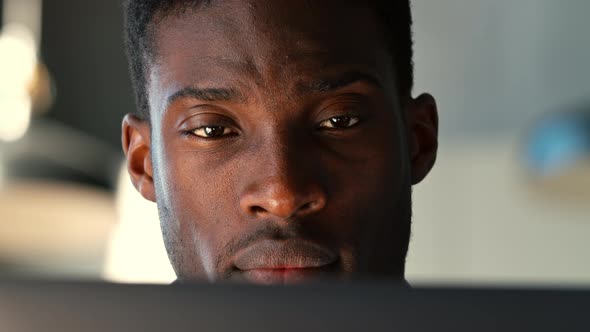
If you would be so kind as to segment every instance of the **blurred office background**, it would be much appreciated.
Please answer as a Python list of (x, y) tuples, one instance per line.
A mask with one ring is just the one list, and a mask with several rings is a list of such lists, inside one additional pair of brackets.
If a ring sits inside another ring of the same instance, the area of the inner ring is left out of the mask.
[[(443, 1), (413, 0), (415, 23), (416, 92), (429, 91), (438, 99), (440, 114), (440, 155), (434, 171), (414, 192), (414, 228), (408, 263), (408, 279), (415, 283), (433, 283), (590, 285), (590, 170), (590, 20), (590, 2), (583, 0), (447, 0)], [(102, 279), (130, 282), (168, 282), (174, 279), (164, 251), (155, 205), (143, 200), (130, 184), (122, 167), (123, 158), (120, 148), (120, 122), (123, 115), (134, 107), (123, 50), (120, 0), (85, 1), (75, 0), (4, 0), (0, 12), (2, 31), (0, 38), (0, 275), (8, 275)]]

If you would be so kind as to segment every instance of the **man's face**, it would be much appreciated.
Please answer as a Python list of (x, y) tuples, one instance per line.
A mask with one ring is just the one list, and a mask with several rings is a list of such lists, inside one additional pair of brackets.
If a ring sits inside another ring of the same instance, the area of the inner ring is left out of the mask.
[(146, 198), (157, 201), (166, 246), (173, 266), (180, 280), (240, 280), (261, 283), (292, 283), (320, 277), (343, 278), (383, 275), (402, 280), (411, 220), (411, 184), (424, 177), (432, 165), (418, 167), (423, 174), (414, 175), (421, 136), (412, 134), (413, 122), (408, 119), (402, 104), (412, 108), (416, 101), (398, 98), (392, 57), (378, 22), (371, 9), (334, 2), (216, 1), (208, 5), (173, 16), (157, 18), (153, 38), (154, 53), (147, 79), (152, 126), (131, 116), (124, 121), (124, 144), (133, 181)]

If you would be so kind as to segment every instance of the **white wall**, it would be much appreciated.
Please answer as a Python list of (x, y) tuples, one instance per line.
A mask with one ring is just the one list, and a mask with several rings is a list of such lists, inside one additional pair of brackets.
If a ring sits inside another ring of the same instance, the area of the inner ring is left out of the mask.
[(517, 155), (516, 143), (510, 140), (485, 142), (456, 142), (441, 149), (441, 157), (435, 169), (427, 181), (415, 188), (413, 236), (408, 261), (408, 279), (417, 282), (462, 282), (575, 283), (590, 283), (590, 218), (590, 194), (583, 198), (567, 196), (563, 194), (553, 195), (540, 189), (540, 185), (526, 175)]
[[(416, 55), (416, 92), (430, 91), (438, 98), (441, 124), (441, 148), (437, 165), (429, 178), (415, 189), (414, 206), (414, 233), (408, 263), (408, 277), (415, 282), (493, 282), (590, 283), (590, 189), (586, 186), (574, 197), (555, 191), (553, 187), (539, 186), (524, 166), (522, 152), (526, 130), (538, 115), (590, 100), (590, 21), (586, 18), (590, 10), (590, 1), (515, 0), (448, 0), (442, 1), (414, 0)], [(586, 172), (569, 182), (581, 183)]]

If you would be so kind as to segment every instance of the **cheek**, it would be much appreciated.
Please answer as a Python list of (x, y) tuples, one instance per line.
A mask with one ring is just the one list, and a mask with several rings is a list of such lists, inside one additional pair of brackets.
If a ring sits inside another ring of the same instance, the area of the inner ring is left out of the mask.
[(404, 247), (408, 233), (406, 229), (410, 222), (410, 216), (408, 212), (411, 208), (408, 200), (406, 205), (405, 195), (410, 184), (405, 184), (399, 168), (390, 160), (384, 161), (380, 164), (374, 163), (372, 167), (359, 170), (358, 176), (351, 180), (349, 190), (345, 190), (339, 198), (338, 216), (330, 226), (329, 233), (338, 235), (337, 239), (344, 269), (351, 271), (368, 271), (398, 264), (397, 257), (405, 251)]
[(205, 220), (212, 219), (217, 214), (223, 213), (223, 207), (228, 205), (223, 199), (231, 196), (224, 194), (231, 189), (231, 182), (226, 171), (212, 163), (210, 157), (192, 149), (190, 145), (180, 137), (174, 137), (174, 135), (167, 135), (163, 143), (157, 145), (160, 152), (157, 159), (158, 171), (157, 171), (159, 191), (162, 195), (159, 199), (171, 207), (178, 219), (182, 221), (194, 219), (199, 220)]
[(167, 153), (163, 154), (158, 167), (161, 179), (158, 183), (157, 193), (158, 205), (165, 205), (169, 211), (167, 218), (161, 218), (163, 223), (168, 230), (169, 244), (179, 257), (177, 265), (183, 276), (193, 278), (203, 277), (203, 273), (211, 280), (215, 279), (219, 263), (218, 258), (221, 256), (224, 246), (229, 240), (230, 223), (236, 220), (235, 188), (232, 179), (234, 175), (230, 168), (223, 165), (213, 165), (209, 159), (193, 151), (170, 144), (166, 148)]
[(404, 153), (404, 148), (397, 135), (383, 131), (382, 135), (377, 135), (364, 145), (362, 152), (358, 154), (364, 157), (357, 160), (336, 163), (326, 160), (323, 164), (330, 163), (335, 165), (332, 169), (332, 178), (331, 205), (326, 212), (330, 216), (326, 219), (330, 221), (325, 232), (338, 236), (337, 241), (346, 246), (348, 251), (358, 251), (358, 247), (371, 240), (376, 239), (379, 231), (387, 224), (401, 224), (406, 222), (406, 218), (399, 203), (407, 190), (409, 175), (405, 170), (409, 162)]

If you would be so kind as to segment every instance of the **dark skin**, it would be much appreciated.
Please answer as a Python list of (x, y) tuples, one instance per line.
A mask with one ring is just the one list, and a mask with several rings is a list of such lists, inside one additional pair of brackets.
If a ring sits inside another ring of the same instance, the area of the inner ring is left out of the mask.
[(295, 283), (324, 277), (342, 279), (379, 276), (402, 281), (411, 220), (411, 186), (420, 182), (430, 171), (436, 159), (438, 121), (435, 100), (427, 93), (416, 98), (398, 95), (392, 60), (380, 26), (371, 9), (338, 2), (258, 1), (254, 4), (237, 0), (218, 2), (159, 20), (153, 41), (156, 52), (149, 67), (148, 88), (151, 122), (127, 114), (123, 122), (123, 146), (128, 162), (128, 169), (135, 187), (146, 199), (157, 202), (165, 242), (171, 262), (180, 280), (232, 280), (262, 283)]

